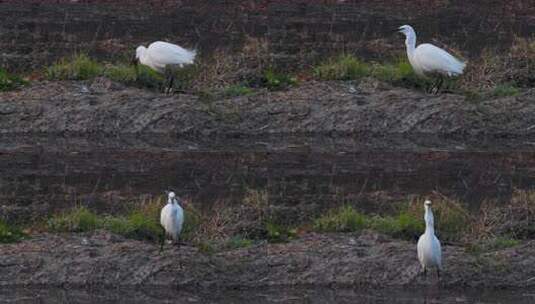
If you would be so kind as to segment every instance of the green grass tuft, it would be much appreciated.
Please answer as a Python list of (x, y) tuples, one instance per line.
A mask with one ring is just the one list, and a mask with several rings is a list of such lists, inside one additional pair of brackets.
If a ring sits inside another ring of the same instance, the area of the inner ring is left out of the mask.
[(313, 224), (314, 229), (321, 232), (351, 232), (358, 231), (367, 227), (367, 220), (366, 216), (360, 213), (350, 206), (343, 206), (343, 207), (330, 211), (323, 216), (315, 220)]
[(263, 86), (271, 90), (277, 90), (284, 89), (297, 84), (298, 82), (296, 78), (285, 73), (280, 73), (275, 71), (271, 69), (267, 69), (263, 74)]
[(224, 89), (224, 96), (229, 97), (243, 96), (250, 95), (254, 92), (251, 88), (246, 86), (240, 85), (232, 85)]
[[(406, 58), (401, 58), (393, 62), (379, 63), (367, 63), (352, 55), (340, 55), (340, 56), (332, 58), (321, 64), (313, 69), (313, 73), (319, 80), (358, 80), (364, 77), (372, 77), (376, 79), (396, 86), (414, 89), (424, 90), (429, 88), (433, 85), (435, 81), (433, 77), (422, 77), (417, 75)], [(458, 89), (457, 80), (446, 77), (442, 86), (442, 90), (452, 91)]]
[[(101, 76), (104, 76), (112, 80), (128, 85), (151, 89), (159, 89), (164, 82), (165, 78), (162, 74), (144, 65), (138, 65), (136, 66), (124, 63), (109, 64), (105, 65), (98, 62), (92, 59), (86, 54), (77, 54), (70, 57), (63, 58), (51, 66), (47, 68), (46, 75), (49, 80), (86, 80)], [(183, 90), (189, 88), (197, 73), (197, 67), (190, 65), (175, 71), (175, 81), (173, 86), (175, 90)]]
[(491, 95), (495, 97), (499, 97), (514, 96), (518, 95), (520, 93), (520, 89), (517, 87), (511, 84), (500, 84), (495, 87), (492, 91)]
[[(394, 63), (375, 64), (371, 73), (372, 76), (377, 79), (391, 84), (395, 86), (418, 89), (425, 89), (433, 84), (433, 80), (429, 78), (425, 78), (417, 75), (410, 64), (406, 59), (401, 59)], [(448, 81), (446, 79), (444, 87), (449, 87)]]
[(391, 236), (395, 238), (410, 240), (416, 239), (422, 234), (425, 229), (425, 225), (422, 219), (415, 216), (407, 212), (402, 212), (396, 216), (385, 216), (387, 217), (375, 216), (369, 220), (369, 228), (374, 230)]
[(24, 237), (24, 233), (18, 229), (14, 227), (9, 226), (8, 224), (1, 220), (0, 221), (0, 243), (10, 243), (17, 242), (23, 239)]
[(475, 242), (477, 243), (471, 243), (467, 244), (466, 248), (467, 252), (468, 252), (474, 255), (478, 255), (492, 251), (496, 251), (514, 247), (520, 244), (520, 240), (504, 237), (494, 237), (492, 238), (485, 239)]
[(77, 54), (68, 58), (64, 58), (48, 68), (47, 67), (46, 74), (47, 78), (51, 80), (86, 80), (102, 75), (104, 67), (100, 64), (92, 59), (87, 54)]
[(496, 237), (490, 242), (489, 243), (489, 247), (487, 247), (491, 250), (500, 250), (510, 248), (516, 246), (520, 244), (520, 240), (503, 237)]
[(322, 80), (354, 80), (371, 75), (372, 70), (370, 65), (361, 61), (353, 55), (341, 55), (325, 62), (314, 68), (313, 72), (316, 77)]
[(297, 230), (284, 225), (279, 224), (272, 221), (266, 221), (265, 226), (266, 234), (268, 242), (272, 243), (276, 243), (287, 242), (293, 239), (297, 236)]
[(47, 221), (47, 226), (50, 231), (57, 232), (85, 232), (94, 230), (98, 228), (100, 223), (97, 215), (85, 207), (77, 207), (71, 210), (65, 212), (59, 215), (54, 216)]
[[(137, 206), (126, 216), (98, 215), (85, 207), (78, 207), (60, 214), (54, 216), (48, 220), (47, 225), (49, 231), (56, 232), (86, 232), (93, 231), (97, 229), (103, 229), (123, 236), (129, 238), (141, 240), (147, 240), (157, 242), (162, 235), (163, 231), (159, 221), (160, 217), (160, 211), (164, 204), (161, 200), (157, 199)], [(191, 239), (193, 234), (197, 231), (201, 221), (200, 217), (196, 210), (191, 207), (185, 207), (185, 222), (181, 235), (181, 239), (186, 240)]]
[(212, 241), (208, 240), (210, 241), (201, 241), (195, 242), (195, 245), (199, 251), (205, 254), (211, 255), (217, 252), (217, 248), (216, 244)]
[(128, 84), (135, 84), (137, 80), (136, 70), (135, 66), (126, 64), (118, 64), (106, 66), (104, 72), (105, 76), (112, 80), (123, 83)]
[(236, 235), (227, 240), (226, 245), (225, 247), (229, 249), (236, 249), (249, 247), (253, 245), (253, 240), (245, 238), (244, 237), (240, 235)]
[(6, 70), (0, 68), (0, 92), (14, 90), (28, 84), (29, 83), (21, 78), (21, 77), (14, 75), (9, 74)]
[[(391, 237), (409, 240), (416, 240), (425, 231), (425, 224), (423, 220), (423, 204), (417, 203), (412, 204), (408, 207), (400, 207), (398, 213), (393, 216), (384, 216), (378, 215), (370, 216), (360, 213), (351, 206), (345, 206), (331, 210), (324, 215), (314, 220), (313, 225), (314, 230), (321, 232), (352, 232), (359, 231), (363, 229), (369, 229), (392, 236)], [(438, 204), (433, 204), (433, 209), (435, 217), (436, 232), (440, 239), (446, 241), (460, 240), (469, 225), (469, 218), (467, 212), (459, 205), (453, 202), (447, 202), (443, 201)]]

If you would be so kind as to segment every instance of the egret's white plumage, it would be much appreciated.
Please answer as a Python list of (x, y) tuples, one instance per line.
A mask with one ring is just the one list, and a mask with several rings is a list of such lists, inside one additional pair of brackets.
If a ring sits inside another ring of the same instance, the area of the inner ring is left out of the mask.
[(441, 245), (439, 239), (435, 236), (434, 229), (434, 219), (433, 214), (431, 208), (431, 201), (426, 200), (424, 204), (425, 208), (425, 213), (424, 218), (426, 226), (425, 232), (420, 237), (418, 241), (417, 248), (417, 254), (424, 273), (427, 273), (427, 270), (431, 268), (436, 268), (438, 276), (440, 276), (440, 272), (442, 269), (442, 260)]
[(148, 48), (144, 46), (139, 46), (136, 50), (136, 58), (140, 63), (149, 67), (161, 73), (164, 73), (166, 68), (170, 66), (174, 66), (183, 67), (184, 65), (193, 64), (196, 56), (196, 50), (188, 50), (174, 44), (160, 41), (157, 41), (150, 44)]
[(161, 211), (160, 222), (164, 229), (167, 236), (169, 236), (175, 243), (178, 242), (180, 233), (181, 233), (184, 221), (184, 215), (183, 210), (178, 201), (174, 192), (169, 192), (168, 197), (168, 201)]
[(137, 48), (134, 60), (134, 64), (138, 62), (166, 75), (166, 79), (163, 85), (164, 92), (171, 93), (173, 89), (173, 84), (175, 76), (174, 71), (177, 68), (181, 68), (185, 65), (193, 64), (196, 56), (196, 50), (187, 50), (177, 45), (160, 41), (151, 43), (148, 48), (141, 46)]
[(415, 72), (420, 75), (423, 75), (435, 73), (448, 76), (456, 76), (462, 74), (466, 64), (457, 59), (446, 51), (431, 44), (426, 43), (416, 46), (416, 34), (413, 28), (409, 25), (402, 25), (398, 30), (406, 36), (405, 42), (409, 61)]

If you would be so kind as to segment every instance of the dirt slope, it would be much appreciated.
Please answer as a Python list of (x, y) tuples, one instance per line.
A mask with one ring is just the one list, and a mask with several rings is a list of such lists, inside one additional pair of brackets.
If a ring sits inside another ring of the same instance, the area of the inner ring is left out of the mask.
[(517, 96), (494, 99), (481, 102), (471, 102), (459, 95), (445, 94), (438, 96), (430, 96), (419, 92), (398, 88), (392, 88), (372, 80), (365, 80), (357, 85), (340, 82), (309, 82), (287, 91), (273, 92), (263, 91), (251, 96), (212, 100), (204, 100), (194, 95), (183, 94), (172, 96), (131, 88), (126, 88), (103, 79), (97, 79), (93, 83), (69, 82), (43, 82), (35, 84), (19, 92), (0, 93), (0, 133), (100, 133), (121, 134), (132, 133), (168, 133), (180, 135), (208, 135), (257, 136), (269, 134), (430, 134), (446, 136), (460, 135), (525, 136), (535, 133), (535, 91), (531, 90)]
[[(411, 286), (436, 284), (434, 274), (428, 281), (419, 275), (419, 266), (415, 254), (415, 244), (403, 241), (395, 241), (368, 231), (361, 234), (332, 234), (324, 235), (310, 234), (286, 244), (262, 244), (251, 247), (212, 254), (200, 253), (196, 248), (185, 245), (179, 249), (167, 247), (163, 254), (158, 254), (158, 246), (149, 243), (129, 240), (104, 232), (82, 235), (40, 235), (18, 244), (3, 245), (0, 254), (0, 286), (29, 285), (67, 285), (80, 286), (103, 285), (117, 286), (135, 285), (179, 286), (183, 288), (211, 287), (255, 287), (277, 285), (289, 285), (386, 286)], [(478, 256), (467, 254), (462, 248), (451, 246), (444, 247), (445, 269), (440, 284), (446, 287), (528, 287), (535, 284), (535, 269), (525, 266), (534, 264), (535, 243), (531, 241), (509, 249), (486, 253)]]

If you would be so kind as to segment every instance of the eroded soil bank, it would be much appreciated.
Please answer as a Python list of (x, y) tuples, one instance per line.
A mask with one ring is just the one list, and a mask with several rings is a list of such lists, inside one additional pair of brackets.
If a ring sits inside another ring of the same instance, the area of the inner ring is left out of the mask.
[(527, 137), (535, 134), (535, 93), (532, 89), (513, 97), (494, 98), (479, 102), (468, 102), (464, 96), (451, 94), (430, 96), (423, 93), (400, 88), (394, 88), (371, 79), (356, 83), (334, 82), (308, 82), (298, 87), (278, 92), (263, 91), (250, 96), (230, 98), (204, 99), (195, 95), (183, 94), (167, 97), (161, 94), (133, 88), (127, 88), (103, 78), (99, 78), (91, 82), (43, 82), (34, 84), (20, 91), (0, 93), (0, 133), (88, 134), (93, 133), (122, 134), (129, 133), (156, 133), (198, 137), (221, 135), (230, 136), (260, 136), (272, 134), (307, 134), (384, 135), (401, 134), (406, 135), (431, 134), (435, 136), (460, 136), (466, 138), (483, 135), (497, 137), (520, 136)]
[(115, 286), (140, 285), (166, 287), (177, 287), (187, 290), (202, 288), (253, 288), (270, 286), (327, 285), (358, 287), (370, 287), (438, 285), (444, 288), (531, 288), (535, 283), (535, 269), (531, 266), (535, 261), (535, 242), (528, 241), (512, 248), (473, 255), (456, 246), (446, 245), (443, 249), (445, 270), (438, 284), (434, 272), (427, 280), (420, 274), (415, 252), (415, 244), (403, 241), (396, 241), (374, 233), (365, 231), (360, 234), (309, 234), (285, 244), (260, 244), (252, 247), (209, 254), (200, 252), (197, 248), (184, 245), (179, 248), (167, 247), (161, 255), (157, 245), (144, 242), (129, 240), (104, 232), (88, 234), (57, 235), (43, 234), (17, 244), (3, 245), (0, 254), (0, 286), (31, 285), (86, 286)]

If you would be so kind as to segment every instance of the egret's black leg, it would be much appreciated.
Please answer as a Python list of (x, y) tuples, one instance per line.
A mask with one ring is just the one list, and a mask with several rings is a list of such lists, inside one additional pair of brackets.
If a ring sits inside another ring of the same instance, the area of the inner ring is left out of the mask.
[(425, 278), (427, 278), (427, 269), (425, 266), (423, 272)]
[(164, 252), (163, 251), (164, 244), (165, 240), (165, 230), (162, 229), (162, 233), (160, 235), (160, 253)]
[(172, 94), (173, 93), (173, 89), (174, 79), (175, 77), (173, 73), (172, 75), (171, 73), (170, 78), (168, 89), (168, 93)]
[(436, 94), (438, 95), (440, 92), (444, 82), (444, 78), (441, 76), (439, 76), (437, 86)]
[(437, 78), (433, 77), (431, 83), (427, 85), (426, 89), (426, 93), (428, 94), (435, 95), (435, 90), (437, 86)]
[(437, 266), (437, 274), (439, 281), (440, 279), (440, 270)]
[(168, 87), (169, 87), (168, 85), (170, 81), (170, 76), (167, 72), (166, 75), (166, 76), (163, 87), (163, 93), (167, 95), (168, 93)]

